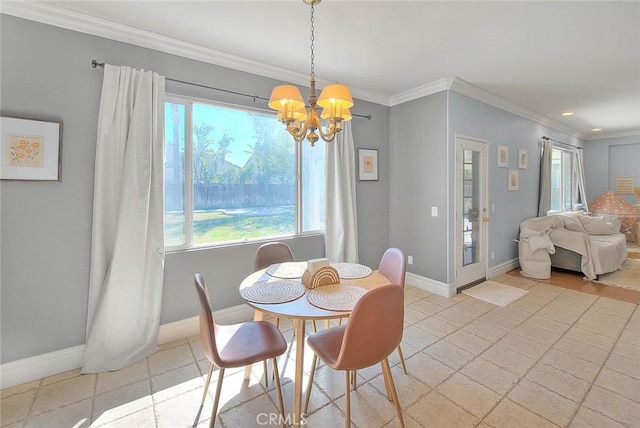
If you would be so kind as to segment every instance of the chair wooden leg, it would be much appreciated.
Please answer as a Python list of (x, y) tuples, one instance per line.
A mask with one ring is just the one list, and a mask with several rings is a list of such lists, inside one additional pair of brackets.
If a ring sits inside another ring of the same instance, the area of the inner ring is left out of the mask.
[(310, 373), (309, 380), (305, 396), (305, 401), (304, 408), (303, 412), (306, 414), (308, 410), (309, 400), (310, 402), (311, 388), (312, 388), (315, 371), (317, 360), (317, 355), (314, 353), (312, 361), (311, 371)]
[(350, 371), (346, 370), (348, 371), (345, 371), (345, 391), (346, 409), (345, 426), (346, 428), (350, 428), (351, 424), (350, 405), (350, 389), (351, 384), (350, 377)]
[(354, 370), (352, 371), (351, 372), (351, 381), (353, 390), (357, 389), (357, 372), (358, 371)]
[(263, 363), (264, 374), (265, 382), (265, 387), (269, 388), (268, 387), (268, 376), (269, 372), (268, 371), (268, 367), (267, 360), (264, 360)]
[(392, 375), (388, 360), (386, 357), (381, 363), (382, 365), (383, 371), (388, 379), (389, 384), (391, 391), (392, 397), (394, 402), (401, 427), (404, 428), (404, 422), (402, 414), (402, 411), (396, 389), (394, 384)]
[(402, 367), (405, 374), (406, 375), (408, 374), (404, 358), (401, 347), (399, 344), (397, 349), (399, 354), (399, 355)]
[(220, 395), (222, 384), (223, 383), (225, 368), (219, 368), (218, 383), (216, 387), (216, 391), (211, 417), (209, 428), (213, 428), (215, 424)]
[(312, 320), (312, 325), (314, 334), (315, 333), (317, 333), (317, 329), (316, 322), (315, 320)]
[(214, 364), (210, 364), (210, 369), (207, 376), (205, 384), (202, 398), (200, 407), (202, 408), (204, 404), (208, 390), (210, 382), (214, 368)]
[(277, 361), (277, 357), (273, 357), (273, 366), (276, 386), (281, 417), (283, 428), (286, 428), (286, 422), (284, 406), (281, 387), (280, 379), (278, 369)]

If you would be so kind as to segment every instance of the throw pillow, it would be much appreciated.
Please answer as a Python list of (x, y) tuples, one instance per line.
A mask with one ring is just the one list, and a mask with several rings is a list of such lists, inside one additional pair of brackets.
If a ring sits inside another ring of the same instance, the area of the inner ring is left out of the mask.
[(586, 232), (584, 227), (580, 220), (584, 216), (571, 213), (573, 214), (560, 214), (559, 216), (562, 220), (564, 224), (565, 229), (572, 231), (579, 232)]
[(594, 217), (584, 216), (579, 218), (584, 228), (589, 235), (611, 235), (612, 233), (610, 226), (605, 221), (602, 217)]

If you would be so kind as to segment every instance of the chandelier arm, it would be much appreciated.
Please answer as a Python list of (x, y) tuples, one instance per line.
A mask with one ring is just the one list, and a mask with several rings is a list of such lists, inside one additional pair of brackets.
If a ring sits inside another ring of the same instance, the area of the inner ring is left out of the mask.
[(296, 133), (295, 128), (291, 123), (287, 123), (287, 128), (286, 128), (289, 134), (293, 137), (295, 141), (300, 142), (304, 139), (308, 130), (308, 125), (307, 121), (304, 121), (304, 124)]
[(321, 124), (319, 125), (318, 130), (322, 139), (328, 142), (334, 141), (335, 136), (342, 130), (337, 128), (336, 123), (333, 121), (329, 121), (329, 125), (327, 128), (327, 132), (325, 133)]

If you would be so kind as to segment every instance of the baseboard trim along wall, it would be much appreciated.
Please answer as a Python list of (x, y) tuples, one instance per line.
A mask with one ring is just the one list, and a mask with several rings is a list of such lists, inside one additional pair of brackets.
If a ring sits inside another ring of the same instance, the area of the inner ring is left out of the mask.
[(504, 274), (514, 269), (519, 268), (519, 259), (515, 259), (509, 260), (505, 262), (488, 269), (487, 274), (487, 279), (492, 279)]
[(407, 284), (447, 298), (455, 296), (456, 292), (455, 285), (451, 285), (441, 282), (432, 279), (408, 272), (407, 271), (405, 278), (406, 285)]
[[(2, 389), (45, 377), (76, 369), (81, 367), (85, 344), (68, 348), (7, 363), (0, 365), (0, 388)], [(192, 336), (197, 335), (199, 331), (199, 317), (195, 316), (190, 318), (162, 325), (159, 330), (158, 343), (162, 344)], [(232, 324), (253, 319), (254, 310), (243, 304), (213, 312), (217, 322), (224, 324)]]

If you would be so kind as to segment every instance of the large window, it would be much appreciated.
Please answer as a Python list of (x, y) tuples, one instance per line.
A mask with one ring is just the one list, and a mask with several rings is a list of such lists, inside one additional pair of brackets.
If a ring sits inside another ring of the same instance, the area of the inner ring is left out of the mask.
[(580, 173), (578, 165), (577, 152), (560, 148), (554, 147), (552, 151), (551, 186), (551, 199), (550, 212), (558, 212), (578, 210), (583, 207), (582, 198), (579, 185)]
[(175, 249), (294, 235), (324, 229), (325, 193), (325, 144), (320, 141), (312, 148), (307, 144), (297, 144), (270, 112), (168, 96), (165, 105), (165, 247)]

